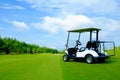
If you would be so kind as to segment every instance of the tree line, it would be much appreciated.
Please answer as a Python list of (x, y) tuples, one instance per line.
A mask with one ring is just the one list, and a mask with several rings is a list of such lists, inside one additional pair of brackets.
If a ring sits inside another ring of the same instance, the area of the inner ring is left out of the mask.
[(0, 35), (0, 54), (28, 54), (28, 53), (32, 54), (39, 53), (58, 53), (58, 50), (56, 49), (54, 49), (46, 47), (41, 47), (35, 44), (26, 44), (28, 43), (18, 41), (17, 39), (5, 37), (3, 39)]

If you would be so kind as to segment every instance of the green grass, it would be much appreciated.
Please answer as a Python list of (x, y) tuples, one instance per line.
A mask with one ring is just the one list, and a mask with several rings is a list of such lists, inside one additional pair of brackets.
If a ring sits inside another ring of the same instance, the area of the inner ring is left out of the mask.
[(62, 80), (62, 74), (61, 65), (59, 59), (60, 61), (60, 57), (59, 56), (55, 56), (50, 54), (44, 54), (40, 55), (12, 55), (4, 56), (0, 56), (0, 80)]
[(62, 55), (46, 54), (39, 54), (33, 55), (27, 54), (29, 55), (22, 54), (24, 55), (1, 55), (0, 58), (0, 80), (120, 80), (120, 56), (118, 55), (109, 59), (104, 63), (89, 64), (82, 62), (76, 62), (72, 61), (68, 62), (63, 62), (62, 59)]

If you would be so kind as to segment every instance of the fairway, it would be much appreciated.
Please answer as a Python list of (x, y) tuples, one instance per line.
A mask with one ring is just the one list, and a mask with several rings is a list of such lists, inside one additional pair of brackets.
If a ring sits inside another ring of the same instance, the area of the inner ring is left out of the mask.
[(35, 55), (28, 54), (24, 54), (22, 55), (1, 55), (0, 58), (0, 80), (112, 80), (120, 80), (120, 57), (116, 56), (110, 59), (109, 59), (104, 63), (89, 64), (82, 62), (76, 62), (72, 61), (68, 62), (63, 62), (62, 59), (62, 55), (46, 54), (33, 54)]

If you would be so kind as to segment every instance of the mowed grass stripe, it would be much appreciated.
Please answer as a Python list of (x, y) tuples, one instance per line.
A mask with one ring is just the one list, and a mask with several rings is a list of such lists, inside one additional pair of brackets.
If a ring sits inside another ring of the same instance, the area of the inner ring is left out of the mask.
[(4, 56), (0, 56), (0, 80), (63, 80), (61, 67), (60, 62), (60, 56), (56, 55), (47, 54), (43, 54), (41, 55), (14, 55)]
[(72, 61), (68, 62), (61, 62), (63, 74), (64, 80), (112, 80), (110, 79), (115, 80), (120, 80), (120, 61), (119, 57), (114, 57), (110, 59), (109, 59), (104, 63), (89, 64), (82, 62), (76, 62)]

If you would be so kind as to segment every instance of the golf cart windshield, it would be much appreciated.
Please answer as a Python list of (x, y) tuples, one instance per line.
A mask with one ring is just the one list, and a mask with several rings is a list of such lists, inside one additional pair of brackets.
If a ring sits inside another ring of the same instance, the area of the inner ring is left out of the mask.
[[(90, 41), (92, 41), (92, 33), (94, 32), (95, 33), (96, 31), (96, 40), (98, 40), (98, 34), (99, 30), (100, 30), (102, 29), (94, 28), (84, 28), (84, 29), (70, 30), (68, 32), (68, 36), (67, 41), (66, 48), (71, 47), (76, 47), (77, 46), (78, 48), (78, 45), (81, 45), (80, 40), (81, 33), (88, 32), (90, 32)], [(76, 35), (76, 33), (77, 33), (77, 34)]]
[(68, 40), (67, 45), (68, 47), (72, 47), (72, 48), (78, 45), (78, 44), (82, 44), (80, 42), (80, 33), (76, 34), (77, 33), (73, 33), (69, 35), (69, 42)]

